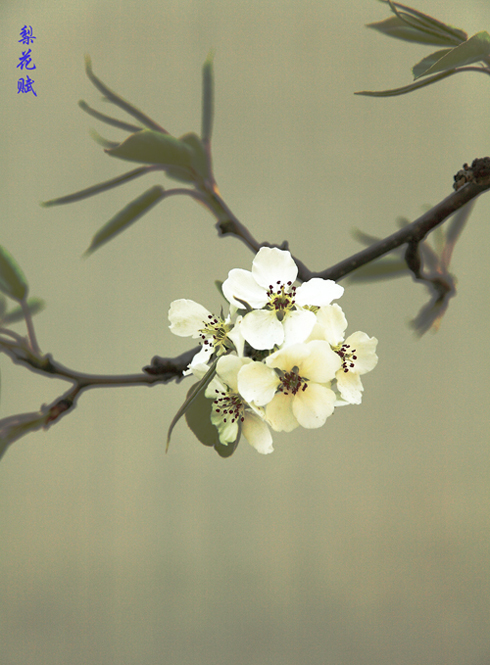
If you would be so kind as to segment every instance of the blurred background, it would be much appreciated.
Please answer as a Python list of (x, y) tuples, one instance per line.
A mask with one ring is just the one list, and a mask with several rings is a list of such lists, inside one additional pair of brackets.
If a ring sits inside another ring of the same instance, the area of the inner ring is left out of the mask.
[[(437, 333), (418, 339), (408, 326), (429, 295), (409, 279), (348, 288), (341, 302), (352, 332), (360, 329), (378, 338), (379, 367), (365, 378), (363, 405), (338, 410), (322, 429), (274, 435), (275, 453), (262, 457), (243, 440), (232, 458), (225, 460), (195, 440), (183, 421), (177, 426), (169, 453), (165, 456), (165, 434), (189, 384), (88, 391), (74, 412), (49, 429), (25, 437), (10, 447), (0, 465), (0, 662), (4, 665), (118, 664), (255, 665), (488, 665), (490, 661), (489, 481), (488, 262), (490, 195), (482, 196), (452, 257), (459, 288)], [(3, 0), (0, 9), (2, 156), (0, 241), (25, 269), (33, 295), (45, 299), (48, 308), (34, 319), (40, 347), (71, 368), (94, 373), (137, 373), (154, 355), (175, 356), (190, 346), (169, 332), (167, 314), (171, 300), (189, 297), (216, 311), (222, 303), (213, 283), (235, 267), (250, 269), (253, 256), (239, 240), (217, 237), (213, 217), (189, 199), (172, 197), (86, 261), (80, 258), (95, 232), (123, 206), (163, 177), (154, 174), (80, 203), (43, 209), (38, 202), (68, 194), (134, 168), (105, 154), (87, 133), (92, 127), (113, 141), (127, 136), (84, 114), (77, 105), (79, 98), (106, 114), (113, 112), (84, 75), (84, 53), (91, 54), (95, 75), (176, 135), (200, 130), (201, 67), (210, 49), (215, 51), (216, 108), (213, 143), (215, 174), (224, 200), (260, 241), (289, 242), (291, 251), (315, 271), (329, 266), (361, 249), (351, 234), (356, 228), (381, 237), (394, 232), (398, 216), (413, 219), (451, 193), (453, 176), (464, 163), (490, 153), (489, 80), (475, 74), (453, 77), (408, 96), (382, 100), (355, 96), (354, 91), (389, 89), (411, 82), (411, 66), (434, 49), (391, 40), (363, 26), (389, 16), (386, 6), (373, 0), (164, 0), (157, 2), (63, 0)], [(68, 384), (33, 374), (1, 355), (1, 417), (38, 409), (65, 391)], [(417, 9), (472, 33), (490, 28), (487, 0), (413, 0)], [(20, 30), (33, 26), (34, 95), (17, 93)]]

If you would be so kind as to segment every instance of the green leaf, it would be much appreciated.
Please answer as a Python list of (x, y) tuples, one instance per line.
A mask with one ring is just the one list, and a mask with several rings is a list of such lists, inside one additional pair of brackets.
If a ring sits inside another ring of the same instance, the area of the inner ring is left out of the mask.
[[(9, 325), (25, 319), (23, 308), (19, 307), (16, 307), (8, 312), (0, 314), (0, 321), (2, 325)], [(31, 316), (35, 315), (45, 309), (45, 303), (42, 299), (36, 298), (29, 298), (27, 301), (27, 307)]]
[(168, 451), (172, 431), (177, 423), (200, 393), (205, 391), (206, 388), (213, 378), (216, 372), (216, 367), (218, 359), (216, 358), (203, 378), (195, 385), (195, 389), (188, 392), (186, 399), (172, 420), (167, 435), (166, 451)]
[(20, 302), (26, 298), (28, 290), (28, 284), (23, 272), (15, 260), (5, 248), (0, 245), (0, 291), (9, 297)]
[(422, 79), (403, 87), (381, 91), (362, 91), (356, 92), (353, 94), (374, 97), (391, 97), (409, 93), (426, 86), (430, 85), (461, 71), (456, 69), (442, 72), (438, 74), (434, 74), (432, 77)]
[[(426, 76), (434, 73), (453, 69), (481, 61), (490, 54), (490, 35), (485, 31), (481, 31), (463, 43), (451, 49), (431, 65), (426, 68), (423, 64), (426, 58), (417, 64), (413, 69), (414, 77)], [(434, 58), (438, 53), (434, 53), (429, 58)]]
[(151, 171), (153, 167), (149, 166), (143, 166), (112, 179), (82, 190), (72, 194), (44, 202), (41, 202), (40, 206), (47, 207), (69, 203), (87, 198), (116, 187), (132, 180)]
[[(408, 41), (419, 41), (419, 43), (429, 43), (438, 46), (453, 46), (459, 44), (467, 39), (467, 34), (461, 30), (437, 20), (432, 17), (417, 10), (391, 0), (380, 0), (388, 4), (395, 15), (399, 19), (414, 31)], [(412, 38), (418, 33), (419, 39)], [(435, 41), (426, 41), (429, 38)], [(404, 37), (398, 37), (402, 39), (407, 39)]]
[(96, 233), (91, 242), (91, 244), (84, 254), (90, 254), (103, 244), (111, 240), (118, 234), (127, 228), (140, 217), (151, 209), (157, 203), (164, 198), (165, 192), (161, 186), (156, 185), (147, 190), (145, 193), (135, 199), (120, 211)]
[[(201, 390), (186, 410), (185, 417), (187, 424), (198, 440), (206, 446), (213, 447), (219, 455), (224, 458), (229, 457), (234, 453), (240, 440), (241, 432), (240, 427), (236, 440), (226, 445), (220, 442), (217, 428), (212, 423), (210, 418), (211, 416), (213, 400), (205, 397), (205, 391)], [(198, 389), (199, 383), (197, 383), (192, 386), (187, 394), (188, 398), (192, 396), (195, 390)]]
[(80, 108), (90, 115), (105, 123), (130, 132), (133, 133), (141, 130), (142, 128), (116, 119), (101, 113), (93, 109), (84, 101), (80, 100), (78, 104)]
[[(213, 400), (205, 397), (205, 390), (200, 390), (193, 401), (189, 405), (185, 413), (185, 418), (188, 426), (192, 431), (198, 440), (203, 444), (210, 447), (215, 447), (219, 442), (219, 436), (217, 428), (213, 425), (210, 419), (212, 410)], [(190, 389), (187, 394), (187, 399), (189, 399), (199, 387), (200, 382), (196, 382)]]
[(178, 167), (162, 167), (169, 178), (179, 181), (179, 182), (190, 183), (195, 184), (195, 175), (190, 170)]
[(120, 142), (112, 141), (109, 140), (100, 135), (95, 129), (90, 129), (89, 132), (90, 137), (99, 145), (100, 145), (105, 149), (113, 149), (117, 148), (120, 144)]
[(202, 124), (201, 137), (203, 142), (209, 143), (211, 139), (213, 122), (214, 108), (214, 98), (213, 63), (213, 53), (210, 52), (203, 66), (202, 73)]
[(152, 130), (159, 132), (167, 133), (168, 132), (138, 109), (111, 90), (93, 73), (90, 56), (86, 55), (85, 58), (85, 67), (87, 76), (96, 88), (104, 95), (107, 100), (116, 105), (137, 119), (146, 127)]
[(113, 149), (106, 149), (105, 152), (110, 155), (121, 159), (143, 163), (158, 164), (178, 167), (184, 169), (190, 169), (192, 166), (192, 151), (188, 145), (182, 141), (168, 134), (145, 129), (133, 134)]
[(389, 37), (415, 43), (438, 46), (453, 46), (461, 41), (451, 36), (442, 35), (436, 32), (423, 31), (420, 29), (411, 25), (397, 16), (392, 16), (382, 21), (370, 23), (366, 27), (374, 29)]
[(443, 49), (435, 52), (429, 55), (424, 58), (412, 68), (412, 72), (415, 80), (422, 75), (439, 60), (453, 49)]
[(195, 133), (188, 133), (179, 138), (179, 140), (186, 144), (190, 148), (192, 156), (191, 159), (192, 168), (204, 179), (209, 178), (210, 174), (209, 174), (207, 153), (201, 140)]

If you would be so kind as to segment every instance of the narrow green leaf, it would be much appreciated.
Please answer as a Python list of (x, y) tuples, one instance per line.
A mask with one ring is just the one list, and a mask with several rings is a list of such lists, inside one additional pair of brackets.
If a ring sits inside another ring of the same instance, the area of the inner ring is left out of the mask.
[[(423, 61), (414, 66), (414, 77), (426, 76), (434, 73), (453, 69), (471, 64), (480, 61), (490, 54), (490, 36), (485, 30), (474, 35), (468, 40), (445, 53), (443, 56), (427, 68), (421, 67)], [(419, 70), (423, 68), (423, 71), (415, 76), (415, 69)]]
[(121, 142), (111, 141), (103, 137), (94, 129), (90, 129), (89, 132), (90, 137), (98, 144), (100, 145), (105, 149), (112, 149), (117, 148)]
[(459, 43), (454, 37), (444, 35), (440, 35), (436, 33), (423, 31), (418, 28), (408, 24), (397, 16), (392, 16), (382, 21), (370, 23), (366, 27), (374, 29), (387, 36), (405, 41), (427, 45), (442, 46), (453, 46)]
[(12, 256), (4, 247), (0, 246), (0, 291), (9, 297), (20, 302), (27, 296), (28, 288), (27, 281), (23, 272), (20, 267)]
[(192, 151), (188, 145), (182, 141), (168, 134), (145, 129), (133, 134), (113, 149), (106, 149), (105, 152), (110, 155), (121, 159), (145, 163), (156, 164), (179, 167), (185, 169), (190, 169), (192, 166)]
[(192, 154), (191, 161), (192, 167), (203, 179), (207, 179), (209, 177), (208, 160), (204, 146), (200, 138), (194, 133), (188, 133), (179, 138), (179, 140), (186, 144), (190, 149)]
[(122, 232), (149, 210), (157, 203), (164, 198), (165, 192), (161, 186), (156, 185), (152, 187), (125, 207), (120, 211), (96, 233), (92, 240), (91, 244), (84, 254), (86, 255), (91, 254), (103, 244), (111, 240), (118, 234)]
[(143, 128), (116, 119), (101, 113), (93, 109), (84, 101), (80, 100), (78, 104), (80, 108), (90, 115), (103, 122), (110, 125), (124, 130), (133, 133), (141, 130)]
[[(16, 307), (8, 312), (0, 314), (0, 321), (2, 325), (9, 325), (24, 320), (24, 313), (21, 307)], [(29, 298), (27, 301), (27, 306), (31, 316), (33, 316), (45, 309), (45, 303), (42, 299), (36, 298)]]
[(435, 63), (452, 50), (453, 49), (443, 49), (435, 52), (425, 57), (412, 68), (412, 72), (415, 80), (416, 79), (424, 75), (424, 73), (432, 67)]
[(103, 93), (107, 100), (118, 106), (141, 122), (145, 127), (158, 132), (168, 133), (161, 126), (135, 107), (107, 87), (93, 72), (90, 58), (87, 54), (85, 57), (85, 67), (87, 76), (96, 88)]
[[(213, 425), (210, 419), (212, 410), (213, 400), (205, 397), (205, 390), (200, 390), (185, 412), (185, 418), (188, 426), (192, 431), (198, 440), (203, 444), (210, 447), (215, 447), (219, 442), (219, 436), (217, 428)], [(191, 387), (187, 394), (188, 400), (199, 387), (199, 381)]]
[(44, 202), (41, 202), (40, 206), (47, 207), (69, 203), (87, 198), (116, 187), (132, 180), (151, 171), (153, 167), (149, 166), (143, 166), (110, 180), (98, 184), (67, 196), (62, 197)]
[(201, 137), (203, 142), (208, 143), (211, 141), (214, 112), (214, 92), (213, 69), (213, 53), (211, 52), (207, 57), (202, 70), (202, 126)]
[(419, 11), (399, 3), (393, 2), (390, 0), (381, 0), (389, 5), (394, 14), (408, 25), (420, 30), (421, 36), (424, 34), (431, 34), (435, 37), (446, 38), (449, 40), (442, 43), (437, 42), (433, 45), (456, 45), (467, 39), (467, 34), (462, 30), (455, 28)]
[(409, 93), (420, 88), (430, 85), (450, 76), (462, 70), (454, 70), (445, 71), (428, 78), (420, 79), (415, 82), (403, 87), (381, 91), (362, 91), (356, 92), (353, 94), (374, 97), (391, 97)]
[(171, 422), (167, 435), (166, 451), (168, 451), (172, 431), (177, 423), (201, 392), (205, 391), (206, 388), (213, 378), (216, 372), (216, 366), (219, 359), (216, 358), (203, 378), (195, 385), (195, 390), (189, 392), (184, 402)]

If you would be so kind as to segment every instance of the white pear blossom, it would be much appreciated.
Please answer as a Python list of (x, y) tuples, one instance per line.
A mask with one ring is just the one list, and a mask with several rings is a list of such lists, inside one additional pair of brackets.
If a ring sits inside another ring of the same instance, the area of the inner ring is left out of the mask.
[(246, 400), (259, 406), (265, 406), (265, 417), (270, 426), (277, 431), (291, 431), (300, 425), (308, 429), (320, 427), (333, 412), (336, 396), (329, 386), (342, 362), (338, 354), (334, 352), (326, 341), (314, 340), (307, 343), (300, 343), (285, 347), (267, 357), (264, 363), (254, 362), (243, 366), (238, 375), (238, 388), (240, 393)]
[(230, 305), (230, 314), (226, 317), (214, 315), (197, 302), (183, 299), (172, 302), (169, 310), (170, 330), (178, 336), (200, 339), (201, 347), (183, 374), (193, 374), (201, 381), (209, 371), (211, 358), (215, 359), (215, 374), (205, 389), (204, 396), (212, 401), (211, 422), (217, 429), (220, 442), (226, 446), (236, 442), (241, 433), (258, 452), (265, 454), (273, 452), (272, 437), (269, 427), (276, 431), (291, 431), (300, 426), (309, 429), (321, 427), (337, 406), (361, 403), (363, 388), (360, 376), (372, 370), (379, 360), (376, 354), (377, 339), (359, 331), (344, 339), (347, 321), (340, 306), (331, 302), (343, 296), (343, 288), (331, 280), (314, 278), (295, 287), (298, 269), (290, 253), (276, 248), (262, 248), (255, 257), (251, 270), (232, 269), (221, 288)]
[(234, 442), (238, 438), (240, 426), (242, 433), (251, 445), (260, 453), (267, 454), (273, 452), (272, 437), (268, 427), (263, 418), (263, 412), (258, 408), (250, 406), (238, 391), (237, 380), (237, 375), (242, 368), (253, 361), (249, 358), (240, 358), (232, 354), (219, 357), (216, 367), (216, 375), (206, 389), (205, 396), (214, 400), (211, 417), (211, 421), (218, 429), (220, 442), (226, 445)]
[(342, 360), (342, 365), (336, 373), (337, 387), (343, 400), (350, 404), (361, 404), (363, 388), (360, 376), (372, 370), (377, 365), (378, 359), (376, 348), (378, 341), (375, 337), (369, 337), (366, 333), (359, 331), (352, 334), (344, 341), (344, 332), (347, 326), (347, 322), (344, 313), (337, 304), (321, 307), (317, 313), (317, 324), (312, 332), (311, 337), (325, 339)]
[(214, 352), (221, 353), (232, 348), (230, 333), (233, 327), (228, 316), (226, 319), (212, 315), (206, 308), (192, 300), (184, 299), (172, 301), (168, 314), (171, 325), (169, 327), (172, 333), (178, 336), (185, 337), (200, 338), (202, 347), (200, 351), (194, 356), (185, 374), (191, 373), (193, 367), (202, 363), (207, 363)]
[(243, 309), (245, 303), (253, 309), (243, 317), (241, 332), (246, 341), (255, 349), (260, 350), (272, 349), (276, 346), (295, 344), (306, 340), (316, 322), (315, 315), (309, 308), (328, 304), (342, 295), (344, 289), (331, 280), (314, 278), (298, 287), (293, 285), (299, 271), (289, 251), (264, 247), (259, 250), (252, 264), (252, 271), (237, 269), (231, 270), (222, 287), (223, 293), (232, 306)]

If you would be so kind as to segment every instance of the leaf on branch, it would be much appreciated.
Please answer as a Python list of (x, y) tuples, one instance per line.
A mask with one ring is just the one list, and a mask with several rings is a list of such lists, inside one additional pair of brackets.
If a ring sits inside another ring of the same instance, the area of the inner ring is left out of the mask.
[(132, 180), (151, 171), (153, 167), (149, 166), (143, 166), (112, 179), (82, 190), (72, 194), (55, 199), (40, 203), (41, 206), (46, 207), (74, 202), (93, 196), (116, 187)]
[(138, 109), (111, 90), (93, 73), (90, 56), (86, 55), (85, 58), (85, 67), (87, 76), (93, 84), (105, 97), (108, 101), (118, 106), (141, 122), (146, 127), (152, 130), (159, 132), (167, 133), (168, 132)]
[(452, 46), (456, 43), (460, 43), (453, 38), (435, 32), (423, 31), (407, 23), (397, 16), (394, 16), (378, 22), (374, 22), (366, 25), (366, 27), (374, 29), (387, 36), (405, 41), (427, 45), (442, 46)]
[(84, 101), (80, 100), (78, 103), (79, 107), (88, 114), (105, 123), (123, 130), (133, 133), (141, 130), (143, 128), (116, 119), (101, 113), (93, 109)]
[(206, 179), (210, 177), (207, 154), (202, 141), (195, 133), (191, 132), (180, 137), (180, 141), (186, 144), (191, 151), (191, 165), (194, 171), (204, 179)]
[(117, 148), (120, 144), (120, 142), (112, 141), (109, 140), (100, 135), (95, 129), (90, 129), (89, 132), (90, 137), (99, 145), (106, 149), (112, 149)]
[(208, 56), (203, 66), (202, 73), (202, 123), (201, 138), (204, 143), (209, 143), (211, 139), (213, 122), (214, 108), (214, 92), (213, 69), (213, 53), (211, 52)]
[(20, 302), (26, 298), (28, 290), (28, 285), (24, 274), (20, 267), (12, 256), (4, 247), (0, 246), (0, 291), (9, 297)]
[[(198, 440), (204, 445), (214, 448), (219, 456), (226, 458), (232, 455), (235, 451), (238, 445), (241, 434), (240, 428), (236, 440), (226, 445), (220, 442), (217, 428), (212, 423), (210, 418), (212, 410), (213, 400), (205, 397), (204, 391), (200, 391), (187, 410), (186, 409), (185, 417), (187, 424)], [(187, 396), (192, 395), (194, 390), (200, 384), (194, 384), (189, 391)]]
[[(14, 309), (8, 312), (4, 311), (0, 313), (0, 322), (3, 326), (12, 324), (24, 320), (25, 317), (24, 312), (21, 307), (15, 307)], [(31, 317), (45, 309), (45, 303), (42, 299), (36, 298), (29, 298), (26, 304)]]
[(416, 318), (411, 323), (411, 327), (421, 336), (430, 329), (437, 331), (448, 306), (450, 299), (456, 295), (456, 279), (449, 271), (449, 265), (455, 245), (460, 236), (473, 209), (476, 199), (472, 199), (447, 219), (447, 227), (443, 231), (439, 227), (434, 230), (440, 234), (433, 237), (438, 248), (435, 252), (426, 240), (419, 245), (420, 255), (424, 269), (418, 277), (429, 289), (431, 297), (428, 303), (422, 307)]
[(490, 54), (490, 35), (485, 31), (481, 31), (463, 43), (449, 50), (445, 49), (434, 53), (428, 56), (414, 66), (413, 70), (414, 78), (417, 78), (438, 72), (449, 70), (479, 62)]
[[(219, 434), (217, 429), (212, 423), (210, 419), (212, 410), (213, 401), (205, 396), (205, 390), (200, 390), (185, 412), (185, 419), (189, 428), (190, 428), (198, 440), (204, 445), (211, 447), (215, 447), (219, 442)], [(187, 399), (190, 399), (201, 383), (197, 382), (191, 386), (187, 394)]]
[(370, 24), (366, 27), (371, 27), (389, 36), (407, 41), (438, 46), (454, 46), (466, 40), (468, 35), (462, 30), (455, 28), (419, 11), (399, 3), (388, 0), (379, 0), (389, 5), (395, 16), (380, 22)]
[(415, 80), (416, 79), (421, 76), (423, 76), (426, 71), (436, 63), (444, 56), (454, 49), (443, 49), (435, 52), (425, 57), (411, 69)]
[(381, 91), (362, 91), (356, 92), (353, 94), (374, 97), (391, 97), (409, 93), (418, 89), (437, 82), (454, 74), (459, 72), (458, 68), (453, 70), (445, 71), (427, 78), (422, 79), (403, 87)]
[(192, 165), (192, 150), (185, 142), (168, 134), (145, 129), (133, 134), (126, 139), (115, 148), (105, 150), (106, 154), (126, 160), (152, 164), (158, 164), (168, 166), (176, 166), (185, 169), (190, 169)]
[(190, 389), (184, 402), (171, 422), (167, 435), (166, 452), (169, 449), (171, 434), (175, 426), (180, 419), (186, 412), (199, 395), (199, 394), (204, 392), (206, 388), (213, 378), (216, 372), (216, 367), (218, 359), (216, 358), (202, 379)]
[(91, 254), (103, 244), (111, 240), (118, 234), (127, 228), (140, 217), (151, 209), (157, 203), (165, 197), (165, 190), (160, 186), (157, 185), (152, 187), (143, 194), (135, 199), (120, 211), (99, 230), (93, 238), (89, 247), (86, 251), (85, 255)]

